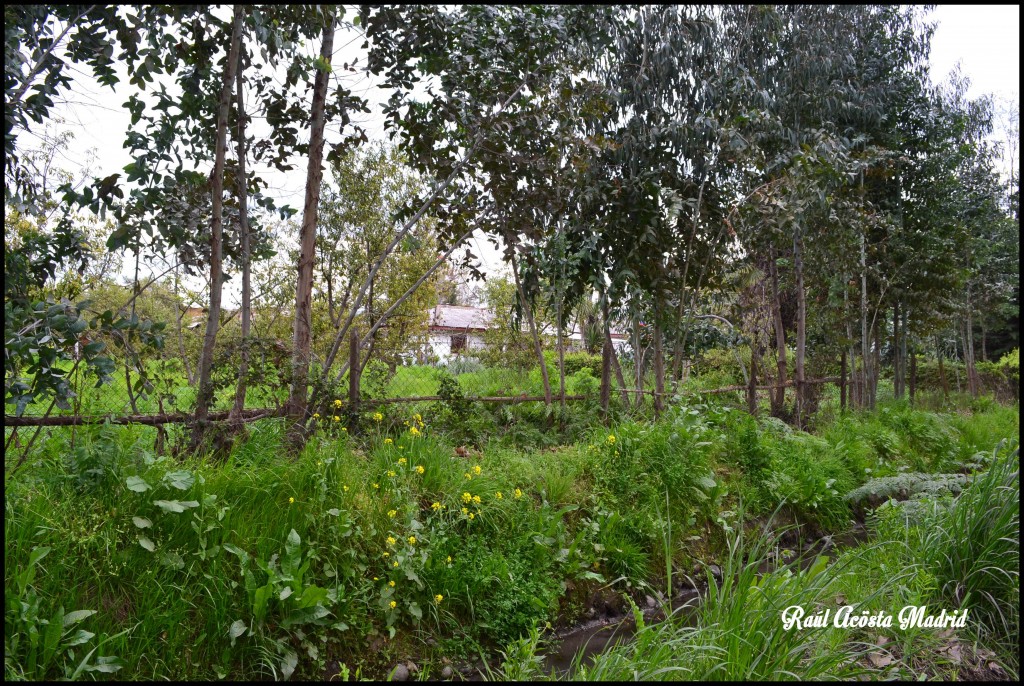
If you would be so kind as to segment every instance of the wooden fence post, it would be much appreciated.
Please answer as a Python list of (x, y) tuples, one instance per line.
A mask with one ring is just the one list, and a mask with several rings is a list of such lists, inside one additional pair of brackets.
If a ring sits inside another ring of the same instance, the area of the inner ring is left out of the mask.
[(354, 326), (350, 333), (350, 351), (349, 374), (350, 387), (349, 390), (349, 398), (351, 422), (355, 422), (359, 412), (360, 394), (359, 386), (360, 384), (360, 372), (359, 357), (360, 339), (357, 331)]

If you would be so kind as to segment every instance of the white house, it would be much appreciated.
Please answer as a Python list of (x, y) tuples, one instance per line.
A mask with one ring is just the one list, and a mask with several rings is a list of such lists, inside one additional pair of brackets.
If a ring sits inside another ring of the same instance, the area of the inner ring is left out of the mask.
[[(485, 308), (439, 304), (431, 311), (428, 332), (428, 341), (431, 353), (442, 364), (455, 355), (472, 355), (473, 351), (483, 349), (485, 345), (483, 335), (491, 326), (492, 314)], [(582, 350), (582, 335), (575, 326), (572, 331), (566, 334), (568, 350)], [(627, 341), (627, 335), (613, 330), (611, 334), (613, 345), (618, 353)]]

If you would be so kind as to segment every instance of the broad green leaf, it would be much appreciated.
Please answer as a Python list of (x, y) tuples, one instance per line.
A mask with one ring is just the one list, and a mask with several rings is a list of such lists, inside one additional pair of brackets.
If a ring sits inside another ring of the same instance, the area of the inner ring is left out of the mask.
[(417, 620), (422, 619), (422, 611), (418, 604), (414, 600), (408, 604), (408, 610)]
[(300, 548), (301, 540), (299, 534), (292, 528), (288, 535), (285, 546), (286, 554), (290, 559), (300, 552)]
[(181, 471), (169, 472), (164, 476), (163, 481), (170, 486), (180, 490), (186, 490), (192, 486), (194, 482), (194, 477), (189, 471), (179, 470)]
[(132, 491), (140, 493), (150, 489), (152, 487), (144, 480), (137, 476), (130, 476), (126, 482), (127, 488)]
[(139, 545), (151, 552), (155, 551), (156, 547), (154, 543), (148, 538), (141, 535), (138, 539)]
[(73, 611), (64, 615), (63, 620), (63, 626), (66, 628), (98, 612), (94, 610), (79, 610), (77, 611)]
[(28, 566), (30, 567), (36, 564), (43, 559), (46, 555), (50, 553), (52, 549), (49, 547), (40, 547), (34, 548), (30, 554)]
[(279, 596), (282, 601), (286, 600), (286, 599), (292, 595), (293, 589), (289, 586), (285, 586), (281, 591)]
[(196, 501), (179, 501), (175, 500), (171, 501), (165, 500), (156, 500), (152, 503), (166, 512), (175, 513), (179, 513), (184, 512), (185, 509), (198, 507), (199, 503)]
[(282, 676), (283, 680), (288, 680), (294, 671), (297, 665), (297, 655), (294, 651), (288, 650), (282, 659), (281, 668)]
[(231, 645), (235, 646), (235, 640), (246, 632), (248, 627), (243, 620), (239, 619), (234, 621), (229, 628), (229, 636), (231, 640)]
[(95, 635), (94, 633), (80, 629), (63, 642), (64, 649), (84, 644), (91, 640)]
[(133, 516), (133, 522), (135, 526), (141, 529), (148, 528), (152, 526), (152, 521), (147, 518), (137, 516)]
[(183, 558), (178, 553), (172, 552), (160, 552), (158, 559), (162, 565), (175, 569), (182, 569), (185, 565)]

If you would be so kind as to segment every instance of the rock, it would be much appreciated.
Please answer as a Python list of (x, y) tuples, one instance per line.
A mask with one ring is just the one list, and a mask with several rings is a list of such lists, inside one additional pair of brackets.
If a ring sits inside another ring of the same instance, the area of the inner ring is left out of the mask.
[(405, 665), (411, 675), (416, 675), (419, 671), (418, 666), (412, 661), (408, 661)]
[(390, 681), (409, 681), (410, 675), (409, 669), (405, 665), (399, 664), (392, 671), (390, 675)]
[(657, 606), (657, 601), (652, 596), (648, 595), (645, 598), (645, 600), (647, 607), (652, 609)]
[(723, 576), (722, 569), (717, 565), (713, 564), (709, 566), (709, 570), (713, 578), (717, 581), (721, 581)]
[(451, 666), (445, 666), (441, 672), (441, 678), (447, 680), (452, 679), (454, 672)]

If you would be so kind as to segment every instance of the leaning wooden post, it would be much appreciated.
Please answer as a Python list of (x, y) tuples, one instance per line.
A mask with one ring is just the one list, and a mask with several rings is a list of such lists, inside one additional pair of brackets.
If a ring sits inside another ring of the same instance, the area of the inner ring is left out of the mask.
[(360, 340), (357, 329), (353, 327), (350, 333), (349, 390), (350, 420), (350, 431), (354, 430), (359, 411), (360, 393), (359, 389), (361, 369), (359, 363), (359, 356)]
[(611, 354), (612, 356), (611, 341), (605, 337), (602, 353), (602, 371), (600, 397), (602, 416), (603, 421), (607, 426), (609, 415), (609, 409), (611, 386)]

